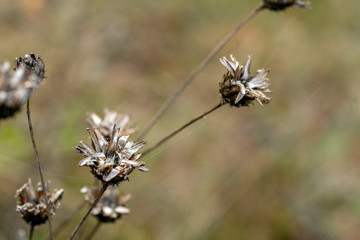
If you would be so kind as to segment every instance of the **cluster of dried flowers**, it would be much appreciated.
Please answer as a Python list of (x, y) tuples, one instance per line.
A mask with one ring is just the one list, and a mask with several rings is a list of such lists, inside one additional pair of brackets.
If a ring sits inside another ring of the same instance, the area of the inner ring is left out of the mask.
[[(114, 222), (117, 220), (130, 213), (130, 209), (126, 207), (126, 205), (131, 196), (130, 194), (121, 194), (117, 188), (113, 187), (109, 187), (104, 193), (101, 199), (91, 211), (91, 215), (95, 217), (101, 222)], [(90, 189), (89, 187), (83, 187), (80, 192), (84, 194), (85, 201), (89, 203), (90, 205), (94, 203), (95, 200), (100, 193), (101, 189), (100, 186), (95, 186)]]
[[(84, 195), (85, 201), (92, 205), (88, 212), (97, 218), (101, 222), (114, 222), (130, 212), (126, 205), (131, 196), (130, 194), (120, 194), (115, 186), (121, 182), (128, 179), (129, 174), (136, 168), (144, 172), (149, 171), (144, 162), (139, 161), (141, 154), (137, 152), (146, 145), (145, 141), (134, 142), (127, 139), (137, 130), (130, 127), (130, 116), (105, 109), (105, 115), (103, 119), (93, 112), (88, 114), (87, 122), (90, 127), (86, 129), (91, 141), (91, 146), (82, 141), (74, 149), (85, 157), (79, 162), (79, 166), (88, 166), (95, 178), (101, 181), (102, 186), (84, 187), (80, 190)], [(271, 82), (266, 77), (270, 70), (260, 69), (254, 74), (250, 74), (251, 56), (245, 65), (240, 64), (231, 54), (229, 59), (224, 57), (219, 60), (227, 71), (219, 85), (219, 91), (222, 99), (219, 105), (197, 118), (184, 125), (181, 130), (223, 105), (228, 104), (237, 107), (248, 106), (256, 101), (263, 106), (270, 102), (271, 98), (264, 94), (272, 92), (269, 88)], [(22, 105), (29, 100), (31, 92), (42, 82), (45, 76), (45, 64), (39, 56), (34, 54), (27, 54), (23, 57), (18, 57), (15, 61), (16, 66), (12, 71), (8, 62), (0, 63), (0, 119), (9, 117), (19, 110)], [(39, 182), (33, 189), (30, 178), (16, 193), (17, 203), (16, 209), (24, 220), (32, 226), (36, 226), (47, 221), (49, 216), (53, 216), (60, 204), (64, 191), (55, 189), (51, 194), (49, 190), (50, 183), (46, 184), (45, 190)], [(263, 0), (263, 6), (259, 9), (266, 8), (276, 11), (285, 9), (289, 7), (311, 8), (311, 3), (304, 0)], [(70, 237), (71, 240), (88, 215), (87, 213), (83, 219)]]
[(45, 70), (45, 66), (42, 60), (38, 55), (32, 54), (27, 54), (23, 57), (20, 57), (15, 59), (16, 66), (14, 69), (14, 71), (10, 69), (10, 64), (7, 62), (2, 63), (0, 66), (0, 120), (11, 116), (15, 113), (20, 110), (21, 106), (29, 99), (32, 91), (37, 88), (44, 78)]
[[(27, 183), (26, 183), (19, 189), (16, 192), (17, 203), (16, 210), (20, 212), (20, 216), (28, 223), (33, 226), (45, 223), (48, 218), (48, 214), (51, 216), (55, 215), (55, 212), (60, 205), (60, 200), (62, 199), (64, 191), (63, 189), (57, 190), (56, 188), (51, 194), (49, 190), (50, 188), (50, 181), (46, 186), (47, 189), (44, 190), (41, 184), (42, 183), (38, 183), (34, 189), (31, 182), (30, 178)], [(47, 194), (48, 203), (49, 209), (47, 209), (45, 199), (45, 194)]]

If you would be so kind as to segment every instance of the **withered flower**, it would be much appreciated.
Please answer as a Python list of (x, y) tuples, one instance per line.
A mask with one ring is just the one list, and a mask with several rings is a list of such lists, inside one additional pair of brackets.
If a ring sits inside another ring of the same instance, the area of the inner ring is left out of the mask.
[(219, 90), (222, 97), (224, 101), (229, 103), (233, 106), (239, 107), (243, 106), (247, 106), (255, 100), (262, 105), (268, 104), (272, 99), (268, 97), (264, 94), (272, 91), (268, 88), (270, 84), (269, 79), (265, 77), (269, 71), (264, 69), (258, 70), (256, 74), (250, 76), (250, 71), (251, 57), (249, 56), (245, 67), (238, 62), (231, 54), (229, 61), (226, 57), (221, 58), (220, 61), (222, 64), (228, 71), (224, 76), (223, 82), (219, 83)]
[(115, 125), (112, 130), (110, 138), (107, 139), (99, 130), (90, 128), (86, 130), (89, 133), (92, 144), (92, 148), (81, 140), (79, 145), (74, 148), (76, 151), (83, 154), (85, 158), (79, 162), (79, 166), (86, 166), (90, 167), (92, 174), (98, 179), (104, 182), (112, 185), (117, 184), (124, 180), (128, 180), (128, 175), (136, 168), (142, 171), (148, 171), (148, 168), (145, 167), (145, 163), (137, 161), (140, 157), (142, 153), (134, 154), (139, 150), (147, 143), (144, 141), (136, 142), (128, 141), (129, 135), (120, 136), (120, 128)]
[(43, 61), (39, 56), (39, 55), (32, 53), (28, 54), (27, 54), (23, 57), (19, 57), (15, 59), (15, 62), (16, 66), (14, 70), (15, 70), (21, 67), (25, 67), (25, 68), (28, 73), (32, 73), (36, 75), (42, 80), (45, 78), (45, 65)]
[(304, 8), (311, 9), (312, 7), (312, 5), (310, 1), (300, 0), (263, 0), (264, 6), (266, 8), (276, 11), (283, 10), (289, 7)]
[(90, 127), (94, 129), (98, 129), (102, 135), (106, 138), (109, 138), (113, 129), (114, 125), (116, 125), (119, 129), (120, 127), (120, 135), (129, 135), (137, 131), (134, 129), (129, 128), (130, 124), (130, 116), (126, 114), (120, 114), (115, 111), (111, 111), (105, 108), (104, 113), (104, 118), (102, 119), (96, 114), (92, 112), (88, 114), (89, 116), (86, 120), (90, 126)]
[(5, 63), (0, 64), (0, 119), (10, 117), (21, 108), (21, 107), (30, 97), (31, 92), (40, 84), (42, 80), (38, 76), (27, 71), (25, 66), (20, 66), (14, 71), (10, 70), (10, 64), (7, 62), (3, 62)]
[(60, 200), (62, 199), (64, 191), (63, 189), (58, 190), (56, 189), (51, 193), (48, 191), (50, 187), (50, 182), (48, 182), (46, 186), (47, 190), (47, 196), (49, 209), (47, 209), (45, 199), (45, 192), (43, 188), (41, 183), (37, 184), (35, 190), (33, 187), (30, 178), (26, 184), (25, 184), (19, 189), (16, 192), (17, 203), (16, 210), (20, 212), (20, 216), (28, 223), (33, 226), (45, 223), (48, 218), (48, 211), (50, 215), (55, 215), (55, 212), (60, 205)]
[[(110, 186), (104, 193), (100, 200), (92, 210), (91, 213), (93, 216), (97, 217), (100, 222), (113, 222), (118, 219), (123, 217), (125, 215), (130, 213), (130, 209), (126, 207), (127, 201), (131, 198), (131, 194), (125, 194), (119, 193), (118, 189)], [(87, 187), (83, 187), (80, 192), (84, 194), (85, 201), (92, 205), (97, 197), (100, 193), (102, 187), (96, 186), (91, 189)]]

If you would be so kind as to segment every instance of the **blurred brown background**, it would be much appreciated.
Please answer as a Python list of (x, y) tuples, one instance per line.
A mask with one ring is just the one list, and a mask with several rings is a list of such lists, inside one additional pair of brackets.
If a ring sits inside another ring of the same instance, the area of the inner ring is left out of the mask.
[[(103, 226), (93, 239), (329, 239), (360, 239), (360, 221), (359, 146), (360, 30), (359, 4), (357, 0), (341, 1), (314, 1), (312, 10), (289, 9), (284, 12), (263, 11), (238, 34), (205, 69), (181, 96), (146, 138), (150, 146), (174, 129), (213, 106), (219, 101), (218, 84), (225, 70), (217, 59), (232, 54), (241, 62), (246, 62), (248, 53), (253, 56), (252, 72), (260, 68), (271, 68), (272, 94), (273, 101), (265, 108), (256, 104), (248, 108), (237, 109), (226, 106), (185, 131), (157, 151), (143, 159), (151, 171), (147, 173), (135, 172), (130, 175), (130, 182), (121, 183), (119, 190), (133, 194), (129, 203), (132, 213), (117, 223)], [(46, 62), (47, 79), (33, 95), (31, 101), (33, 124), (45, 176), (52, 181), (52, 188), (65, 188), (65, 195), (61, 206), (53, 220), (54, 227), (84, 198), (79, 191), (82, 186), (93, 184), (93, 178), (88, 169), (77, 167), (81, 156), (72, 149), (80, 140), (87, 140), (85, 116), (86, 111), (94, 111), (101, 115), (104, 107), (131, 114), (135, 126), (143, 129), (168, 97), (173, 94), (185, 77), (195, 68), (214, 46), (256, 6), (259, 1), (206, 0), (191, 1), (106, 0), (102, 1), (0, 0), (0, 60), (13, 61), (15, 57), (31, 52), (40, 54)], [(0, 128), (0, 214), (0, 239), (15, 239), (18, 229), (30, 230), (15, 210), (15, 191), (31, 177), (34, 183), (39, 180), (24, 110), (12, 119), (2, 122)], [(78, 214), (57, 239), (66, 239), (83, 214)], [(41, 239), (47, 232), (47, 225), (43, 225), (35, 231), (36, 239)], [(95, 219), (88, 219), (82, 237), (96, 224)]]

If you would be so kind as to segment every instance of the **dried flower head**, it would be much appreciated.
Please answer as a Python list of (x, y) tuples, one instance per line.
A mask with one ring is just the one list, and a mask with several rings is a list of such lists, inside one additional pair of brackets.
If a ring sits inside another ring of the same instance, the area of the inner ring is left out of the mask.
[(60, 205), (60, 200), (62, 199), (64, 191), (63, 189), (58, 190), (56, 189), (51, 193), (49, 192), (50, 182), (46, 185), (47, 191), (48, 206), (51, 208), (47, 210), (45, 199), (45, 192), (40, 182), (37, 184), (35, 190), (33, 187), (30, 178), (26, 184), (25, 184), (19, 189), (16, 192), (17, 203), (16, 210), (20, 212), (21, 217), (28, 223), (33, 226), (35, 226), (44, 223), (48, 219), (48, 215), (55, 215), (55, 211)]
[(144, 141), (137, 142), (127, 141), (129, 135), (120, 136), (121, 131), (120, 128), (115, 125), (112, 130), (110, 138), (107, 139), (98, 129), (87, 129), (92, 143), (92, 148), (81, 140), (79, 145), (74, 148), (76, 151), (83, 154), (85, 158), (79, 162), (79, 166), (88, 166), (95, 177), (100, 180), (109, 184), (117, 184), (124, 180), (128, 180), (128, 175), (136, 168), (142, 171), (148, 171), (148, 168), (145, 167), (145, 163), (137, 161), (140, 157), (142, 153), (134, 154), (139, 150), (147, 143)]
[(264, 6), (266, 8), (276, 11), (283, 10), (289, 7), (304, 8), (311, 9), (312, 7), (312, 5), (310, 1), (300, 0), (263, 0)]
[(34, 74), (32, 74), (26, 70), (25, 66), (20, 66), (14, 71), (10, 70), (10, 64), (7, 62), (5, 62), (0, 65), (0, 119), (10, 117), (21, 108), (21, 107), (30, 97), (32, 90), (36, 88), (40, 84), (42, 80)]
[(130, 119), (129, 115), (125, 114), (120, 114), (115, 111), (111, 111), (105, 108), (104, 113), (104, 118), (102, 119), (96, 114), (92, 112), (93, 113), (89, 113), (89, 117), (86, 119), (91, 128), (96, 129), (98, 129), (102, 135), (106, 138), (109, 138), (115, 124), (119, 129), (120, 127), (120, 135), (129, 135), (137, 131), (134, 129), (129, 128), (130, 124)]
[(15, 59), (15, 62), (16, 66), (14, 70), (15, 70), (21, 67), (25, 67), (26, 71), (30, 73), (32, 73), (36, 75), (41, 79), (43, 80), (45, 77), (45, 65), (41, 58), (40, 59), (39, 55), (32, 53), (28, 54), (27, 54), (23, 57), (19, 57)]
[[(120, 194), (117, 188), (110, 186), (104, 193), (100, 200), (92, 210), (91, 213), (93, 216), (97, 217), (99, 221), (104, 222), (113, 222), (118, 219), (123, 217), (125, 215), (130, 213), (130, 209), (126, 207), (127, 201), (131, 198), (131, 194)], [(102, 187), (94, 187), (90, 189), (87, 187), (83, 187), (80, 192), (83, 193), (85, 199), (88, 203), (93, 204), (96, 198), (100, 193)]]
[(262, 105), (268, 104), (272, 99), (268, 97), (264, 94), (272, 91), (268, 88), (270, 84), (269, 79), (265, 77), (269, 71), (264, 69), (258, 70), (256, 74), (250, 76), (250, 71), (251, 57), (249, 56), (246, 66), (240, 65), (238, 61), (231, 55), (229, 60), (225, 57), (221, 58), (220, 61), (222, 64), (228, 71), (224, 76), (224, 80), (219, 85), (219, 90), (222, 97), (224, 101), (229, 103), (233, 106), (239, 107), (243, 106), (247, 106), (255, 100)]

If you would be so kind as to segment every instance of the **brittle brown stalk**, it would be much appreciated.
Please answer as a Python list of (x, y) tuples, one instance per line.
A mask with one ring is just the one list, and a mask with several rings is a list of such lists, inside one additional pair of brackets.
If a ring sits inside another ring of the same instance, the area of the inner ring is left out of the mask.
[(203, 118), (212, 112), (224, 105), (227, 104), (225, 101), (222, 101), (214, 107), (197, 117), (188, 122), (182, 126), (165, 137), (158, 142), (154, 145), (142, 153), (142, 157), (143, 156), (151, 152), (162, 145), (163, 144), (170, 139), (183, 130), (197, 121)]
[[(68, 216), (64, 218), (60, 224), (53, 230), (53, 236), (55, 237), (60, 231), (64, 229), (73, 217), (85, 206), (86, 202), (86, 201), (83, 200)], [(48, 235), (43, 239), (49, 239), (49, 235)]]
[(170, 97), (167, 101), (156, 114), (152, 120), (149, 124), (140, 134), (137, 140), (142, 140), (155, 124), (170, 106), (176, 99), (194, 79), (204, 68), (234, 36), (243, 26), (253, 18), (256, 14), (266, 7), (262, 1), (261, 4), (248, 14), (243, 21), (238, 24), (223, 40), (216, 45), (213, 49), (203, 60), (188, 76), (183, 82), (177, 90), (172, 97)]
[(105, 182), (102, 182), (102, 187), (101, 191), (85, 215), (76, 227), (69, 238), (68, 238), (69, 240), (73, 239), (76, 234), (89, 215), (94, 207), (95, 207), (98, 202), (101, 198), (103, 194), (106, 190), (108, 188), (109, 184)]
[(27, 116), (30, 134), (30, 135), (32, 142), (34, 151), (36, 156), (37, 164), (41, 181), (42, 187), (44, 191), (44, 197), (46, 205), (47, 211), (48, 221), (49, 229), (50, 239), (53, 240), (53, 234), (52, 230), (51, 217), (49, 205), (48, 200), (48, 189), (46, 188), (41, 166), (39, 156), (36, 145), (33, 128), (31, 120), (30, 111), (30, 98), (27, 102)]

